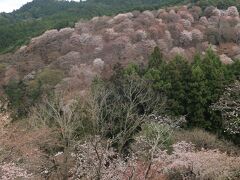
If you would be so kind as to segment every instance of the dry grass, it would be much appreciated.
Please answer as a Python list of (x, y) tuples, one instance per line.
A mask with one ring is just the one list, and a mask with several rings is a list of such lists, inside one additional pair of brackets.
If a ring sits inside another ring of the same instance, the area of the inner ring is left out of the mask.
[(191, 130), (187, 130), (175, 131), (174, 136), (174, 141), (177, 142), (181, 141), (185, 141), (189, 143), (193, 143), (196, 147), (198, 150), (205, 149), (217, 149), (221, 151), (222, 152), (227, 152), (228, 154), (235, 155), (239, 155), (240, 153), (240, 149), (232, 143), (228, 141), (224, 140), (220, 140), (217, 136), (201, 129), (195, 129)]
[[(37, 129), (29, 128), (26, 120), (22, 120), (8, 125), (7, 127), (4, 127), (2, 133), (0, 137), (0, 168), (10, 171), (7, 173), (19, 173), (31, 172), (34, 179), (41, 179), (41, 174), (48, 169), (50, 169), (56, 165), (53, 163), (57, 163), (55, 159), (53, 154), (58, 150), (57, 147), (60, 147), (58, 140), (53, 132), (49, 129), (45, 128)], [(3, 179), (3, 175), (0, 174), (0, 179)], [(47, 176), (51, 173), (49, 170)], [(17, 171), (15, 172), (14, 169)]]

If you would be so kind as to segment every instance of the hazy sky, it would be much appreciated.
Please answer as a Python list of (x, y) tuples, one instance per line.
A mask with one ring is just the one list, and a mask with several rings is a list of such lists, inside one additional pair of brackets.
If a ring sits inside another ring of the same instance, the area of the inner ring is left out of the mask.
[[(20, 7), (28, 2), (30, 2), (33, 0), (0, 0), (0, 12), (12, 12), (12, 11), (17, 9), (20, 8)], [(80, 0), (76, 0), (74, 1), (78, 1)]]
[(14, 10), (14, 9), (18, 9), (19, 8), (23, 5), (28, 2), (30, 2), (33, 0), (0, 0), (0, 12), (10, 12)]

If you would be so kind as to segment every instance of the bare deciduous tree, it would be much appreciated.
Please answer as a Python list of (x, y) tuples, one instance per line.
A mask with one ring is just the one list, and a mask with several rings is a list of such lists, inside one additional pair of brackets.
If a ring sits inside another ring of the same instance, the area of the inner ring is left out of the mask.
[(31, 120), (37, 126), (46, 126), (50, 127), (58, 132), (62, 145), (64, 149), (64, 158), (62, 166), (62, 175), (64, 180), (68, 179), (68, 174), (69, 170), (68, 163), (70, 154), (69, 153), (69, 149), (71, 146), (71, 144), (75, 137), (77, 129), (82, 127), (83, 120), (82, 107), (80, 102), (74, 100), (66, 104), (62, 95), (60, 94), (61, 95), (57, 95), (50, 99), (44, 99), (42, 104), (34, 108), (33, 108)]
[(141, 125), (145, 119), (155, 108), (159, 107), (163, 108), (164, 100), (160, 100), (161, 97), (158, 99), (154, 99), (152, 91), (148, 86), (146, 81), (134, 75), (131, 75), (121, 81), (121, 85), (119, 86), (110, 85), (110, 87), (100, 87), (104, 89), (95, 89), (95, 93), (92, 97), (96, 98), (92, 101), (96, 103), (92, 109), (92, 114), (97, 113), (97, 115), (95, 114), (93, 119), (98, 119), (98, 125), (100, 132), (103, 136), (107, 136), (113, 139), (113, 144), (117, 145), (118, 152), (123, 152), (125, 147), (131, 140), (133, 136), (138, 130)]

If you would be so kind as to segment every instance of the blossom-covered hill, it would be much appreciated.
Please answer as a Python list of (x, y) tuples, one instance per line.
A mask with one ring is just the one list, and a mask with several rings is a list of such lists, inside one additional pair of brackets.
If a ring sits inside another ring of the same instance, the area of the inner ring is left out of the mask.
[(202, 11), (200, 7), (194, 6), (192, 7), (182, 6), (143, 12), (135, 11), (110, 17), (106, 16), (100, 17), (96, 17), (89, 21), (80, 21), (76, 23), (74, 28), (66, 28), (59, 30), (54, 29), (47, 31), (42, 35), (32, 39), (28, 45), (20, 48), (16, 53), (4, 55), (0, 56), (1, 68), (1, 85), (6, 85), (12, 79), (18, 80), (31, 81), (47, 68), (59, 71), (64, 74), (63, 80), (55, 88), (65, 90), (73, 92), (80, 89), (84, 90), (98, 73), (108, 78), (115, 63), (126, 65), (131, 62), (146, 64), (148, 60), (149, 54), (153, 51), (154, 47), (158, 46), (162, 52), (166, 59), (171, 59), (178, 54), (186, 58), (190, 61), (196, 53), (203, 54), (209, 46), (220, 55), (222, 62), (228, 64), (240, 58), (240, 20), (239, 13), (236, 7), (230, 7), (226, 10), (221, 10), (211, 6)]
[[(47, 31), (40, 36), (31, 39), (28, 45), (23, 46), (14, 53), (0, 55), (0, 179), (107, 179), (132, 179), (137, 180), (174, 179), (240, 179), (239, 137), (240, 133), (239, 119), (240, 109), (239, 91), (240, 45), (240, 19), (238, 9), (232, 6), (223, 11), (211, 6), (203, 10), (197, 6), (179, 6), (153, 11), (135, 11), (110, 17), (106, 16), (93, 18), (89, 21), (80, 20), (73, 28), (55, 29)], [(94, 79), (97, 75), (101, 78)]]

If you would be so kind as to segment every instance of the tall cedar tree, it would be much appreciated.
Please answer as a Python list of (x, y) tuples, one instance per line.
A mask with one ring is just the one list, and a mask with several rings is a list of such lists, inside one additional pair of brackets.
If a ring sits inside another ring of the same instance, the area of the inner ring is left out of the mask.
[(191, 67), (191, 74), (190, 72), (191, 79), (189, 83), (189, 89), (187, 107), (188, 118), (190, 119), (189, 123), (191, 126), (206, 127), (210, 126), (210, 124), (205, 121), (205, 116), (207, 100), (207, 86), (205, 74), (201, 66), (202, 62), (201, 58), (197, 55), (194, 59), (194, 61)]
[(188, 125), (191, 127), (202, 127), (211, 130), (216, 129), (221, 126), (221, 120), (218, 114), (212, 112), (210, 109), (211, 104), (217, 101), (223, 92), (224, 88), (239, 74), (238, 69), (235, 65), (229, 66), (222, 64), (219, 58), (211, 49), (207, 50), (206, 55), (202, 58), (197, 54), (192, 64), (188, 63), (182, 56), (177, 56), (168, 63), (164, 60), (159, 48), (155, 48), (150, 58), (147, 70), (146, 71), (145, 76), (152, 84), (153, 88), (157, 93), (164, 92), (167, 96), (168, 113), (172, 115), (187, 115)]

